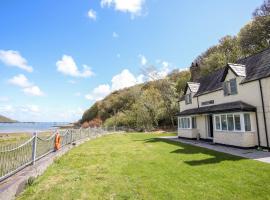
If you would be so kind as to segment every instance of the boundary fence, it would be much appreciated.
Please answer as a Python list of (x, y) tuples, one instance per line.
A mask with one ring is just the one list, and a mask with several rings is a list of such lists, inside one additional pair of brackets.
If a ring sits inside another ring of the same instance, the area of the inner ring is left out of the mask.
[[(54, 151), (54, 144), (57, 131), (55, 131), (51, 136), (47, 138), (41, 137), (35, 132), (32, 137), (23, 143), (21, 144), (12, 144), (8, 145), (0, 146), (0, 182), (4, 180), (17, 172), (30, 165), (34, 165), (36, 161)], [(83, 139), (96, 137), (99, 135), (104, 135), (108, 132), (99, 128), (90, 128), (86, 129), (76, 129), (62, 130), (58, 130), (61, 140), (61, 147)]]

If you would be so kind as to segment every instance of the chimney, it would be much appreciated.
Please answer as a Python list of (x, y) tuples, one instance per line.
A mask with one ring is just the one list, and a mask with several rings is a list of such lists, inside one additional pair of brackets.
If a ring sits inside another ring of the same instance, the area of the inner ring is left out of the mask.
[(199, 65), (196, 61), (195, 64), (193, 61), (190, 68), (191, 77), (191, 81), (194, 82), (198, 81), (198, 80), (200, 77), (200, 72), (201, 70)]

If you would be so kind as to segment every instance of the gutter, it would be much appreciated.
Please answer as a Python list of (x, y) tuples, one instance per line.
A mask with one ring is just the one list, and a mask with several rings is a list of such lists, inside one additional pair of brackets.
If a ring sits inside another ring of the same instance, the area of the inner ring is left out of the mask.
[(256, 118), (257, 132), (258, 143), (258, 147), (262, 146), (261, 145), (260, 140), (260, 134), (258, 121), (258, 117), (257, 108), (255, 113), (256, 113), (255, 119)]
[(259, 83), (260, 89), (261, 98), (263, 113), (264, 122), (265, 132), (267, 147), (268, 151), (270, 150), (269, 146), (268, 133), (266, 121), (265, 107), (263, 94), (261, 82), (261, 79), (259, 79)]

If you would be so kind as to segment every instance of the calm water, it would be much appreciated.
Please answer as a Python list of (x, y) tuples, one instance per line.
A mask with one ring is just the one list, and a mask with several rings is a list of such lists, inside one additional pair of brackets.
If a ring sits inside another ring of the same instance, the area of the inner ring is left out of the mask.
[(59, 122), (36, 122), (32, 123), (0, 123), (0, 134), (3, 133), (23, 132), (29, 132), (40, 131), (53, 130), (57, 128), (57, 127), (54, 126), (65, 125), (69, 123)]

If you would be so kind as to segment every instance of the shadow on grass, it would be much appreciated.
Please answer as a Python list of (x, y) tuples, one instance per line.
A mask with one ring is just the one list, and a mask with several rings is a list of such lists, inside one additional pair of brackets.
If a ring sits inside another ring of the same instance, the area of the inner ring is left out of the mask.
[(212, 164), (217, 164), (224, 161), (237, 161), (245, 159), (245, 158), (240, 157), (220, 152), (215, 151), (200, 147), (189, 145), (191, 144), (186, 144), (179, 142), (173, 141), (168, 139), (160, 138), (149, 138), (151, 139), (142, 140), (146, 143), (154, 143), (161, 142), (180, 147), (182, 148), (180, 148), (170, 152), (170, 153), (181, 154), (191, 155), (200, 154), (204, 154), (212, 157), (200, 160), (193, 160), (183, 161), (187, 164), (193, 166), (205, 165)]

